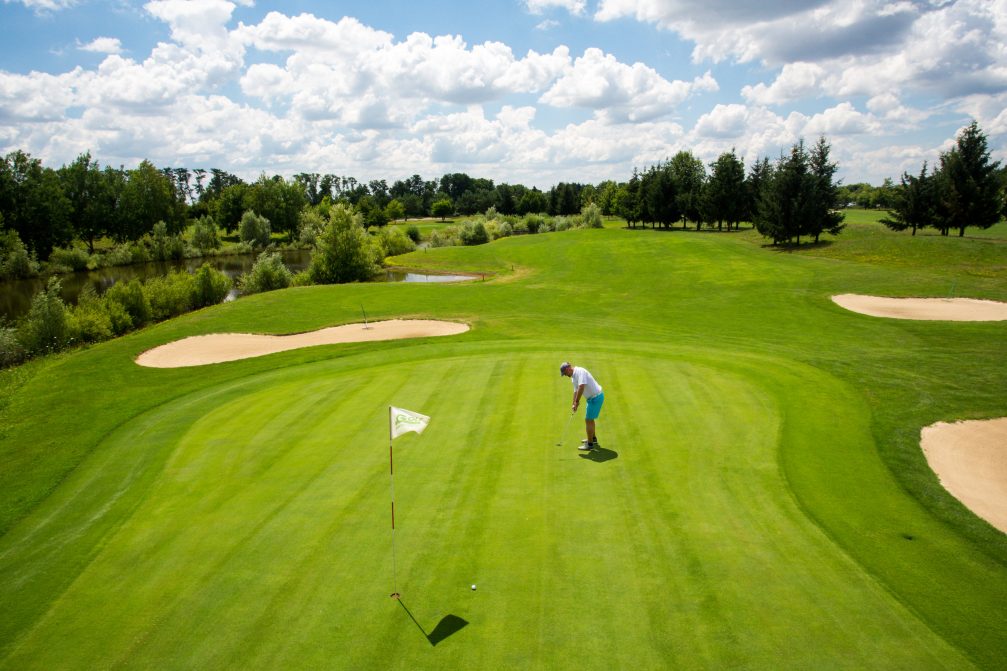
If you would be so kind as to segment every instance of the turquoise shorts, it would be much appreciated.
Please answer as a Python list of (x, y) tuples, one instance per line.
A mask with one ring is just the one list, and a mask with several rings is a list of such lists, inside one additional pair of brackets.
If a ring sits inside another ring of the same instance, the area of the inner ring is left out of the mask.
[(604, 401), (604, 393), (599, 393), (598, 395), (587, 400), (586, 409), (586, 413), (585, 420), (594, 420), (598, 418)]

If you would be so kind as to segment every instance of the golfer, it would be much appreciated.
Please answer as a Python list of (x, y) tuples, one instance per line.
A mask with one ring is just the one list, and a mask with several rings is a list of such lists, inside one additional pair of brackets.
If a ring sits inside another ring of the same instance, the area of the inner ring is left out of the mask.
[(584, 450), (591, 450), (599, 446), (596, 434), (595, 421), (598, 417), (604, 401), (604, 396), (602, 388), (587, 369), (564, 362), (560, 369), (561, 375), (571, 377), (574, 389), (572, 405), (572, 412), (576, 412), (579, 406), (581, 398), (585, 397), (587, 405), (585, 419), (587, 439), (583, 441), (579, 449)]

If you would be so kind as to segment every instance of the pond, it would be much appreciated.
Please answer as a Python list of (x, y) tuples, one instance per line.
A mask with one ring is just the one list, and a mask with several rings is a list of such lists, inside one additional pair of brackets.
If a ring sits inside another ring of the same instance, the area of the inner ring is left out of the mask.
[[(172, 262), (157, 262), (111, 267), (58, 275), (61, 282), (61, 295), (66, 304), (75, 304), (78, 296), (85, 286), (91, 285), (100, 295), (118, 282), (138, 279), (142, 281), (154, 277), (165, 275), (174, 270), (183, 269), (191, 273), (206, 263), (223, 272), (233, 280), (253, 267), (258, 254), (243, 254), (189, 259)], [(30, 308), (32, 297), (46, 286), (47, 277), (25, 279), (0, 282), (0, 317), (12, 321), (26, 314)], [(430, 275), (400, 270), (385, 270), (374, 281), (405, 282), (453, 282), (473, 279), (469, 276), (451, 275)], [(294, 273), (307, 269), (310, 262), (311, 250), (280, 250), (285, 265)], [(226, 300), (232, 300), (237, 297), (237, 291), (233, 289)]]

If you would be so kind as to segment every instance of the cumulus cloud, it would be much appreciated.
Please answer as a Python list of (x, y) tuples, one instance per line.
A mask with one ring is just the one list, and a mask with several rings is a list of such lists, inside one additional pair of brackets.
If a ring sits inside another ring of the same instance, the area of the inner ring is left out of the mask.
[(757, 3), (739, 3), (732, 0), (601, 0), (594, 18), (600, 22), (629, 17), (671, 30), (694, 43), (693, 60), (757, 62), (780, 71), (775, 81), (744, 87), (743, 96), (752, 103), (777, 104), (809, 96), (877, 95), (887, 90), (898, 89), (951, 97), (1002, 91), (1007, 82), (1007, 4), (1000, 0), (959, 0), (955, 2), (919, 2), (884, 0), (769, 0)]
[(86, 44), (79, 44), (78, 49), (89, 52), (109, 54), (118, 54), (122, 53), (122, 47), (121, 42), (118, 38), (104, 37), (99, 37)]
[(592, 109), (611, 122), (647, 121), (669, 114), (695, 91), (716, 90), (717, 85), (710, 72), (692, 82), (666, 80), (652, 68), (639, 62), (629, 65), (619, 62), (614, 56), (590, 47), (540, 98), (542, 102), (557, 107), (583, 107)]

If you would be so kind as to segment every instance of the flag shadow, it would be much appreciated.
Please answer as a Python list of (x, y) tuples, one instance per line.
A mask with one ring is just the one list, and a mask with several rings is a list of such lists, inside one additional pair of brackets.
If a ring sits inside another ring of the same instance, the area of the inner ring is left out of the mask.
[(462, 629), (469, 624), (465, 619), (452, 614), (446, 615), (440, 620), (433, 630), (429, 635), (400, 598), (398, 602), (402, 607), (413, 622), (432, 646), (435, 646), (444, 640)]
[(618, 458), (618, 453), (612, 450), (599, 446), (587, 452), (577, 455), (582, 459), (600, 463), (601, 463)]

